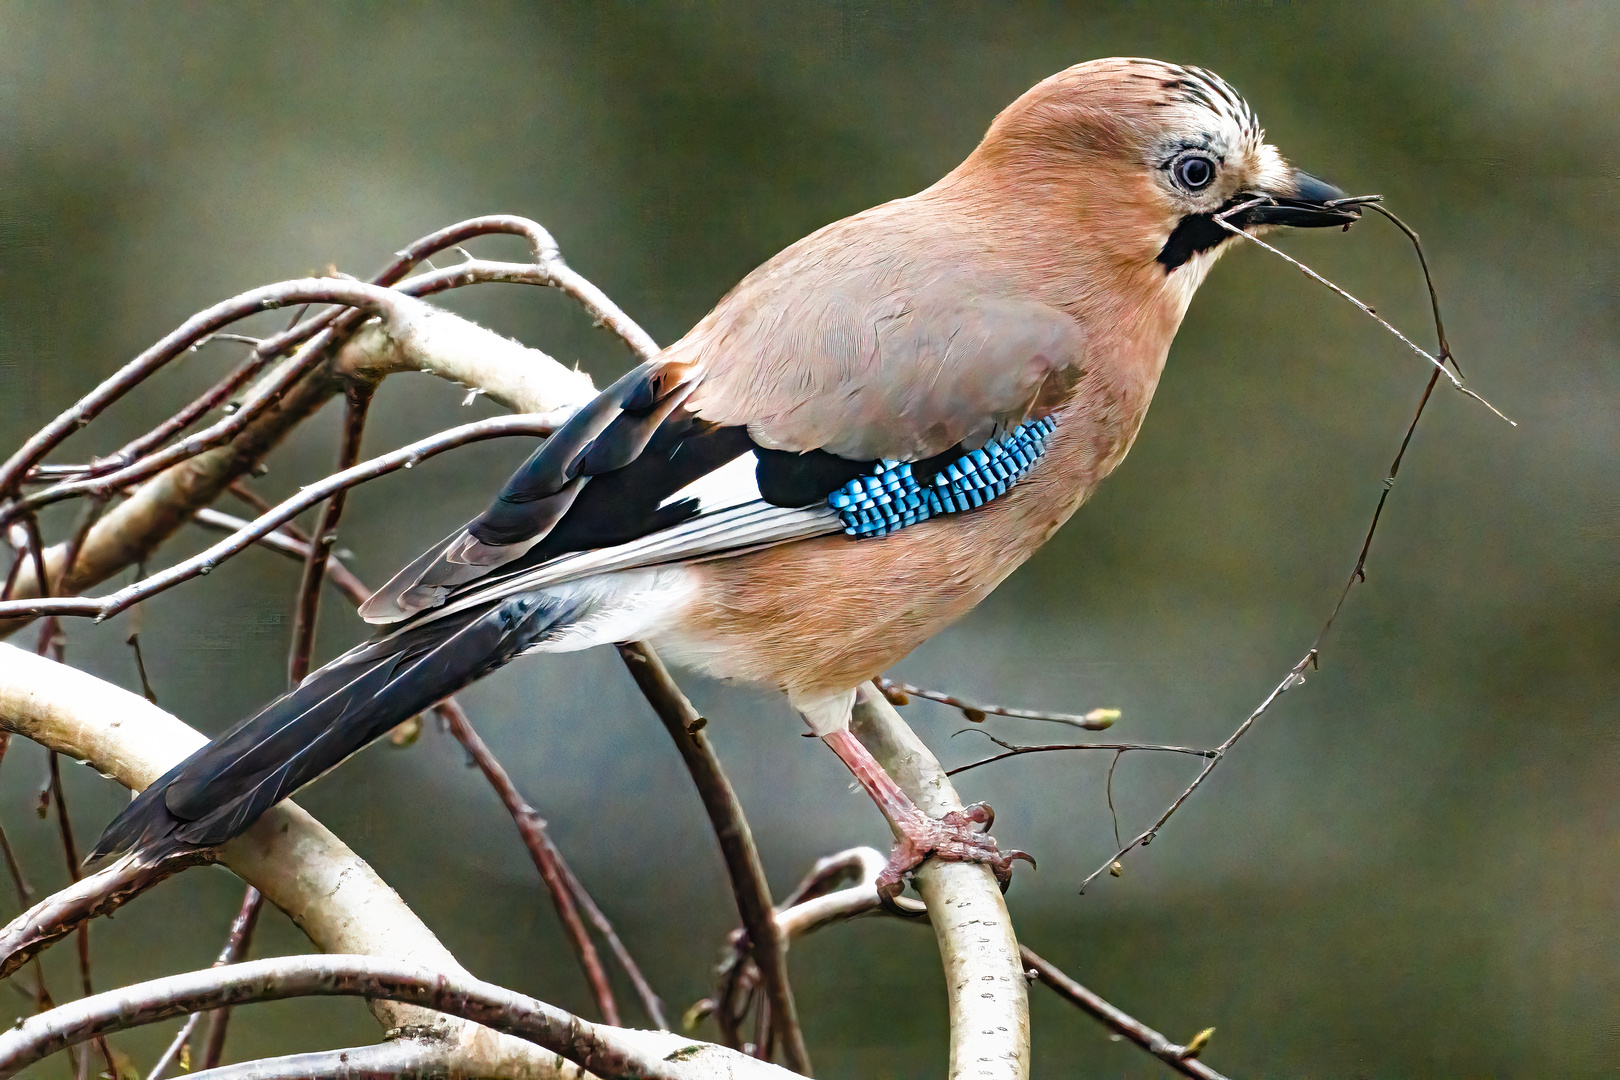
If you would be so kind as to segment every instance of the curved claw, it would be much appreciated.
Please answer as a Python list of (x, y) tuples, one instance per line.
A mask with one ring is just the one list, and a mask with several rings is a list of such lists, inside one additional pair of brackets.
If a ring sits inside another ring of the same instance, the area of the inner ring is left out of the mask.
[(946, 814), (944, 820), (954, 823), (981, 825), (980, 832), (988, 833), (993, 826), (995, 818), (995, 811), (986, 803), (981, 801), (966, 806), (960, 811), (954, 811)]
[(927, 916), (926, 908), (919, 907), (914, 909), (902, 905), (897, 901), (904, 889), (904, 880), (897, 877), (892, 880), (886, 880), (886, 875), (879, 878), (877, 884), (877, 893), (880, 908), (888, 914), (905, 918), (919, 918)]
[(1010, 886), (1012, 878), (1012, 864), (1016, 859), (1028, 862), (1033, 869), (1038, 869), (1036, 861), (1032, 855), (1020, 849), (1014, 849), (1004, 853), (1002, 859), (993, 867), (1002, 893), (1005, 894)]

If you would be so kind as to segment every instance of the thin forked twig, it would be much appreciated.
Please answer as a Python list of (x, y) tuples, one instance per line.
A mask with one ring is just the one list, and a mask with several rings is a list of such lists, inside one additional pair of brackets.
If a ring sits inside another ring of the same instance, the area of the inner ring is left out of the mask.
[(1119, 848), (1109, 859), (1082, 882), (1079, 891), (1083, 895), (1088, 885), (1104, 872), (1114, 870), (1118, 861), (1135, 848), (1150, 843), (1160, 829), (1203, 783), (1235, 743), (1252, 727), (1255, 722), (1284, 692), (1304, 682), (1303, 672), (1312, 662), (1316, 656), (1314, 648), (1288, 674), (1222, 744), (1207, 752), (1208, 762), (1189, 785), (1183, 790), (1150, 827)]
[(1075, 750), (1086, 751), (1105, 750), (1120, 753), (1131, 751), (1166, 752), (1209, 758), (1219, 757), (1220, 750), (1165, 744), (1113, 743), (1080, 743), (1028, 745), (1012, 743), (1001, 739), (982, 729), (970, 728), (955, 732), (953, 736), (968, 733), (981, 734), (997, 745), (1003, 747), (1005, 752), (989, 756), (979, 760), (947, 770), (946, 775), (951, 776), (985, 765), (1025, 754)]
[[(539, 827), (539, 842), (555, 856), (555, 865), (579, 911), (601, 934), (631, 982), (655, 1027), (668, 1029), (662, 1003), (611, 924), (545, 833), (544, 823), (516, 790), (499, 764), (491, 755), (487, 759), (507, 782), (509, 789), (504, 789), (488, 771), (484, 771), (514, 819), (527, 845), (530, 838), (528, 825)], [(293, 558), (307, 559), (310, 547), (307, 535), (291, 523), (261, 538), (258, 543)], [(371, 591), (333, 555), (328, 555), (328, 579), (352, 604), (359, 605), (371, 596)], [(594, 991), (597, 985), (588, 972), (596, 957), (587, 934), (574, 934), (571, 921), (559, 905), (559, 912)], [(233, 532), (248, 524), (230, 515), (209, 509), (198, 512), (196, 523)], [(232, 492), (259, 511), (269, 511), (271, 505), (251, 489), (239, 484), (231, 487)], [(440, 704), (437, 710), (455, 734), (457, 728), (444, 712), (451, 708), (465, 716), (453, 697)], [(468, 743), (462, 742), (481, 769), (485, 763)], [(531, 844), (530, 853), (538, 862), (542, 857)], [(550, 885), (552, 880), (542, 871), (542, 878)], [(589, 954), (580, 949), (577, 943), (582, 941)], [(476, 736), (469, 723), (465, 730)], [(522, 807), (521, 818), (514, 805)]]
[[(19, 907), (25, 912), (32, 906), (35, 891), (27, 879), (4, 830), (0, 827), (0, 849), (3, 849), (5, 863), (17, 897)], [(36, 953), (31, 960), (35, 982), (32, 995), (37, 1013), (54, 1007), (55, 1003), (49, 989), (42, 963)], [(0, 762), (9, 747), (11, 732), (0, 733)]]
[[(394, 261), (372, 278), (372, 284), (415, 297), (479, 282), (510, 281), (557, 288), (581, 304), (596, 323), (608, 327), (643, 360), (658, 352), (656, 344), (603, 293), (562, 261), (551, 235), (533, 220), (509, 215), (492, 215), (463, 221), (422, 238), (398, 252)], [(179, 456), (184, 458), (228, 439), (323, 356), (326, 349), (344, 339), (368, 312), (334, 301), (336, 305), (271, 337), (257, 340), (253, 353), (221, 381), (168, 420), (115, 453), (85, 466), (32, 466), (25, 475), (25, 483), (40, 479), (90, 481), (129, 467), (225, 401), (261, 371), (273, 359), (304, 343), (312, 343), (299, 362), (280, 374), (270, 392), (217, 425), (188, 439)], [(534, 264), (516, 264), (474, 260), (448, 270), (401, 280), (430, 255), (474, 237), (493, 234), (513, 234), (529, 240)], [(194, 349), (208, 341), (239, 337), (215, 331), (201, 335), (186, 348)], [(52, 501), (89, 488), (83, 483), (78, 488), (52, 494)], [(145, 477), (146, 471), (124, 476), (125, 485)], [(174, 463), (165, 456), (160, 466)]]
[(971, 702), (943, 692), (925, 689), (911, 684), (880, 677), (875, 681), (879, 689), (891, 703), (898, 707), (907, 704), (909, 698), (916, 697), (946, 705), (959, 710), (970, 722), (981, 723), (989, 715), (1028, 719), (1056, 723), (1087, 730), (1105, 730), (1118, 720), (1121, 714), (1117, 708), (1099, 708), (1080, 714), (1036, 711), (1004, 706)]
[(1136, 847), (1150, 843), (1161, 827), (1204, 781), (1232, 746), (1282, 693), (1303, 682), (1305, 669), (1317, 667), (1322, 643), (1355, 585), (1365, 580), (1365, 570), (1373, 540), (1402, 461), (1441, 374), (1455, 380), (1442, 361), (1455, 362), (1445, 337), (1438, 301), (1416, 233), (1386, 213), (1408, 235), (1417, 251), (1430, 291), (1440, 358), (1425, 387), (1385, 479), (1354, 567), (1325, 621), (1305, 655), (1263, 701), (1215, 751), (1209, 761), (1192, 782), (1168, 807), (1153, 826), (1118, 848), (1115, 855), (1086, 878), (1080, 888), (1081, 894), (1104, 870), (1118, 874), (1119, 859)]
[[(333, 303), (388, 314), (398, 306), (402, 296), (393, 290), (340, 278), (307, 278), (285, 281), (250, 290), (199, 312), (130, 362), (24, 442), (0, 468), (0, 494), (14, 490), (30, 468), (75, 431), (79, 430), (117, 400), (204, 336), (256, 312), (302, 303)], [(29, 509), (68, 495), (53, 488), (17, 500), (16, 507)], [(146, 461), (165, 460), (175, 446), (150, 457)], [(131, 481), (119, 480), (116, 487)]]
[[(78, 883), (82, 877), (79, 855), (65, 800), (60, 771), (60, 755), (53, 750), (47, 754), (51, 796), (54, 803), (63, 851), (71, 883)], [(83, 997), (89, 998), (94, 994), (89, 936), (89, 923), (88, 919), (78, 924), (76, 936), (78, 969)], [(104, 1037), (98, 1037), (94, 1041), (111, 1077), (117, 1077), (118, 1071), (110, 1049)]]
[(622, 660), (676, 745), (700, 795), (722, 850), (743, 926), (753, 944), (753, 955), (762, 972), (773, 1029), (791, 1069), (809, 1076), (810, 1064), (787, 971), (785, 940), (778, 929), (768, 883), (743, 810), (711, 744), (701, 732), (706, 722), (676, 685), (656, 653), (643, 642), (618, 645)]
[[(1237, 236), (1256, 244), (1293, 265), (1312, 279), (1325, 286), (1376, 321), (1412, 351), (1426, 360), (1448, 379), (1457, 390), (1479, 402), (1496, 415), (1514, 427), (1518, 425), (1487, 400), (1464, 385), (1459, 377), (1446, 369), (1443, 361), (1416, 344), (1362, 301), (1300, 261), (1226, 220), (1230, 215), (1266, 202), (1263, 198), (1241, 204), (1212, 218), (1220, 227)], [(1434, 307), (1438, 315), (1438, 303)]]
[[(336, 542), (338, 525), (345, 506), (347, 489), (340, 489), (327, 500), (312, 538), (305, 561), (296, 604), (293, 637), (289, 660), (289, 685), (296, 686), (308, 674), (314, 645), (322, 583), (328, 560), (327, 556)], [(352, 468), (358, 463), (366, 419), (372, 395), (372, 387), (352, 382), (346, 390), (345, 418), (337, 468), (339, 472)]]
[(583, 886), (568, 863), (559, 858), (559, 867), (583, 915), (601, 935), (635, 989), (642, 1005), (653, 1025), (660, 1030), (669, 1030), (669, 1024), (663, 1008), (663, 1003), (650, 984), (610, 921)]
[[(256, 888), (248, 886), (223, 946), (213, 966), (218, 967), (239, 962), (246, 954), (264, 899)], [(168, 1067), (178, 1060), (190, 1072), (186, 1051), (190, 1040), (205, 1013), (199, 1011), (191, 1013), (176, 1036), (148, 1073), (146, 1080), (159, 1080)], [(226, 1007), (212, 1013), (210, 1031), (203, 1060), (214, 1062), (203, 1067), (214, 1068), (222, 1055), (227, 1023), (230, 1009)]]
[[(286, 522), (275, 530), (257, 539), (255, 544), (303, 563), (308, 558), (310, 547), (307, 535), (292, 522)], [(324, 580), (353, 604), (358, 605), (369, 598), (370, 592), (341, 560), (336, 553), (328, 552)], [(202, 508), (193, 516), (193, 524), (218, 532), (232, 534), (251, 527), (251, 521), (211, 508)]]
[(551, 897), (558, 916), (573, 946), (604, 1022), (616, 1026), (622, 1023), (607, 974), (580, 914), (567, 878), (562, 869), (564, 859), (548, 835), (543, 821), (517, 788), (506, 771), (473, 727), (466, 713), (452, 698), (435, 707), (437, 713), (495, 791), (510, 815)]
[[(879, 904), (876, 881), (887, 860), (872, 848), (856, 848), (821, 859), (776, 914), (776, 923), (785, 935), (792, 939), (834, 922), (846, 922), (866, 915), (890, 915)], [(1176, 1044), (1094, 993), (1027, 948), (1019, 948), (1024, 969), (1114, 1033), (1135, 1043), (1183, 1074), (1204, 1080), (1225, 1080), (1223, 1076), (1195, 1058), (1201, 1047), (1197, 1037), (1188, 1045)], [(742, 931), (734, 931), (731, 940), (731, 952), (720, 971), (727, 980), (743, 958), (736, 950), (744, 936)], [(710, 998), (695, 1005), (688, 1015), (698, 1018), (721, 1006)], [(857, 880), (832, 892), (822, 891), (853, 873)], [(903, 920), (913, 926), (927, 923), (927, 912), (923, 909), (921, 918)]]

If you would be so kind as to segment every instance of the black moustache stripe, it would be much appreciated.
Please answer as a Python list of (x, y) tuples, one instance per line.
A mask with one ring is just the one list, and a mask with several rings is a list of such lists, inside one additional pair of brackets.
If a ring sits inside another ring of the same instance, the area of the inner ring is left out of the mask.
[[(1214, 211), (1187, 215), (1180, 220), (1155, 259), (1166, 268), (1168, 274), (1183, 265), (1195, 255), (1215, 248), (1233, 236), (1215, 220), (1216, 215), (1227, 212), (1234, 207), (1255, 197), (1251, 194), (1243, 194), (1229, 199)], [(1239, 213), (1226, 220), (1235, 227), (1242, 228), (1246, 222), (1247, 215)]]

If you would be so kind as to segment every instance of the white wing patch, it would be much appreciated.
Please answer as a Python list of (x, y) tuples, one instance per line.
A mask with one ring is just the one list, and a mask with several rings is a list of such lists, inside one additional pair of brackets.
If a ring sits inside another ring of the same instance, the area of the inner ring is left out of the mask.
[(732, 459), (720, 467), (700, 477), (665, 499), (660, 505), (660, 509), (679, 501), (695, 498), (699, 501), (699, 513), (703, 514), (744, 504), (761, 499), (757, 483), (756, 473), (758, 462), (756, 454), (749, 452)]

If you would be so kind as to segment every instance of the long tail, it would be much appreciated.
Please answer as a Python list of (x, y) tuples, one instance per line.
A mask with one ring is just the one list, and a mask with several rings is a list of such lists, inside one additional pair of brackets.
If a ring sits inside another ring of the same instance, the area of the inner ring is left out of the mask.
[(152, 862), (183, 850), (218, 845), (244, 831), (265, 811), (402, 722), (505, 663), (579, 616), (576, 604), (550, 593), (511, 596), (486, 606), (412, 626), (355, 648), (312, 674), (298, 686), (189, 757), (144, 790), (103, 832), (89, 859), (130, 852)]

